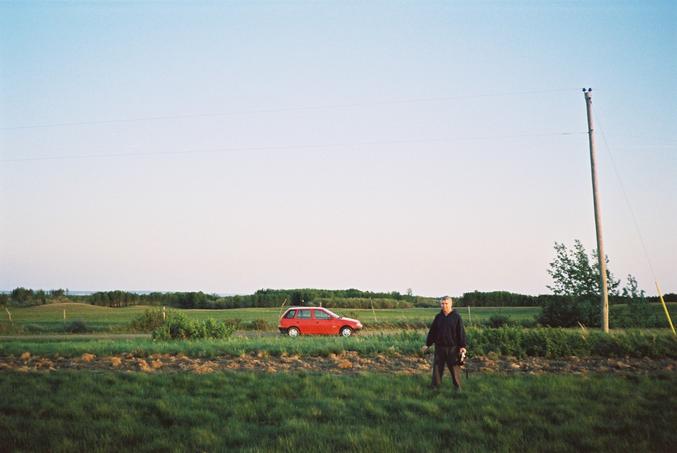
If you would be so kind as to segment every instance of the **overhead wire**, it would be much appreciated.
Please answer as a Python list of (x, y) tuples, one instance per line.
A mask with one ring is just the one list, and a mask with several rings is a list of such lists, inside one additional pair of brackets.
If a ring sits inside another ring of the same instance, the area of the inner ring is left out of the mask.
[(654, 280), (657, 282), (657, 278), (648, 251), (647, 247), (640, 229), (638, 220), (626, 190), (624, 183), (617, 166), (606, 137), (599, 114), (595, 112), (593, 115), (603, 141), (605, 149), (609, 157), (612, 164), (612, 168), (620, 186), (623, 197), (633, 220), (633, 224), (641, 245), (648, 266)]
[(267, 151), (336, 148), (360, 146), (373, 146), (430, 143), (445, 143), (457, 141), (490, 140), (500, 140), (530, 137), (567, 136), (588, 134), (584, 131), (566, 132), (526, 134), (516, 134), (496, 136), (477, 136), (425, 139), (414, 139), (375, 141), (317, 144), (282, 145), (278, 146), (227, 147), (203, 149), (191, 149), (171, 151), (123, 152), (99, 154), (87, 154), (52, 156), (39, 156), (19, 158), (0, 159), (0, 163), (23, 162), (33, 161), (58, 160), (130, 157), (163, 156), (208, 153), (220, 153), (250, 151)]
[(509, 96), (574, 91), (574, 89), (550, 89), (546, 90), (533, 90), (506, 92), (462, 95), (442, 97), (398, 99), (369, 102), (307, 106), (255, 109), (230, 112), (165, 115), (131, 118), (124, 118), (100, 120), (80, 121), (9, 126), (0, 127), (0, 130), (6, 131), (28, 129), (64, 127), (124, 123), (181, 119), (192, 119), (270, 113), (278, 113), (298, 111), (328, 110), (335, 109), (404, 104), (419, 103), (442, 102), (464, 99)]

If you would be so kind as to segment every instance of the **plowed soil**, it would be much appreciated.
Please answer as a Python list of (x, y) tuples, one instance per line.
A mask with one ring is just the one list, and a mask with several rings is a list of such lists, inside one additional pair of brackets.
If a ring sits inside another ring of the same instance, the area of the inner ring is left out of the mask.
[[(354, 352), (334, 354), (324, 357), (291, 355), (271, 356), (263, 352), (234, 356), (224, 356), (209, 358), (199, 358), (170, 354), (155, 354), (148, 356), (136, 356), (130, 353), (112, 356), (97, 356), (86, 353), (79, 357), (39, 357), (26, 352), (19, 356), (0, 357), (0, 371), (53, 371), (66, 369), (77, 370), (116, 370), (126, 372), (160, 373), (165, 372), (188, 372), (201, 374), (231, 370), (259, 371), (269, 373), (302, 371), (311, 372), (328, 372), (338, 374), (358, 373), (364, 371), (403, 374), (430, 373), (432, 357), (415, 355), (387, 355), (361, 356)], [(469, 359), (465, 366), (467, 373), (506, 374), (527, 374), (538, 375), (548, 373), (586, 374), (590, 373), (645, 374), (677, 370), (677, 359), (620, 358), (588, 358), (568, 357), (560, 359), (500, 357), (481, 357)]]

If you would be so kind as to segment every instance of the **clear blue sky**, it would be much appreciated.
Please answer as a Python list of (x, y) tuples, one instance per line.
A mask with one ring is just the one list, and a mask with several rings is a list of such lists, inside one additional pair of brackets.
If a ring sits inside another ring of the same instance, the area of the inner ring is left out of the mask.
[[(655, 274), (664, 291), (677, 291), (677, 30), (677, 6), (672, 2), (479, 2), (470, 6), (454, 2), (33, 2), (0, 2), (0, 288), (140, 289), (248, 293), (260, 288), (320, 287), (413, 292), (424, 295), (457, 294), (474, 290), (506, 290), (530, 294), (546, 293), (554, 241), (570, 244), (578, 237), (588, 249), (596, 248), (583, 87), (592, 87), (596, 120), (605, 244), (612, 271), (620, 278), (631, 272), (651, 295)], [(624, 195), (624, 187), (653, 267), (651, 271)]]

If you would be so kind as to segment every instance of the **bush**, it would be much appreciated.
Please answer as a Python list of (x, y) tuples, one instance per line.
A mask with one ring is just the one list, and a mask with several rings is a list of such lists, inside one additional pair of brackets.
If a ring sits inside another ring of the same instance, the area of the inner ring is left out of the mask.
[(536, 319), (524, 319), (519, 321), (519, 326), (523, 328), (533, 328), (537, 326), (537, 322)]
[(89, 331), (89, 329), (85, 322), (81, 320), (75, 320), (65, 325), (64, 331), (70, 333), (85, 333)]
[(202, 322), (204, 329), (204, 338), (208, 338), (221, 339), (230, 337), (233, 333), (234, 329), (222, 322), (217, 321), (211, 318)]
[(23, 330), (21, 326), (13, 322), (5, 321), (0, 321), (0, 335), (10, 335), (22, 333)]
[(538, 319), (539, 323), (545, 326), (556, 327), (574, 327), (580, 324), (590, 327), (594, 327), (602, 325), (600, 321), (601, 315), (598, 301), (585, 298), (577, 298), (572, 296), (558, 299), (550, 299), (545, 301), (542, 312)]
[(236, 330), (240, 328), (242, 323), (241, 319), (237, 318), (232, 318), (234, 319), (227, 319), (222, 321), (226, 326), (233, 329), (234, 330)]
[(270, 330), (271, 327), (267, 320), (263, 319), (255, 319), (246, 325), (247, 330), (259, 330), (261, 331)]
[(38, 324), (27, 324), (23, 326), (23, 330), (27, 333), (36, 334), (44, 333), (48, 331), (49, 329), (42, 325)]
[(368, 321), (363, 322), (365, 328), (374, 330), (385, 329), (400, 329), (404, 330), (419, 329), (427, 329), (430, 327), (431, 321), (423, 320), (407, 320), (395, 319), (397, 320), (377, 321), (376, 322)]
[(167, 314), (167, 320), (154, 330), (151, 335), (154, 340), (193, 339), (224, 339), (230, 337), (235, 330), (234, 326), (223, 323), (210, 318), (204, 321), (191, 320), (181, 313), (172, 312)]
[(147, 310), (132, 321), (130, 325), (132, 330), (136, 331), (147, 332), (151, 332), (161, 326), (164, 322), (165, 318), (161, 309), (157, 309), (153, 310)]
[(641, 327), (645, 328), (660, 327), (667, 327), (667, 320), (655, 312), (649, 304), (646, 298), (642, 297), (640, 298), (629, 298), (626, 305), (614, 307), (610, 312), (610, 324), (614, 327)]
[(496, 315), (492, 315), (488, 320), (488, 326), (492, 328), (497, 328), (506, 326), (512, 324), (509, 317), (510, 316), (498, 314)]
[(535, 356), (554, 358), (570, 356), (586, 357), (590, 356), (615, 357), (668, 357), (673, 358), (677, 357), (677, 336), (643, 332), (638, 330), (608, 334), (598, 331), (590, 331), (549, 328), (526, 329), (511, 327), (493, 329), (471, 328), (467, 329), (469, 349), (473, 355), (486, 355), (490, 353), (520, 357)]

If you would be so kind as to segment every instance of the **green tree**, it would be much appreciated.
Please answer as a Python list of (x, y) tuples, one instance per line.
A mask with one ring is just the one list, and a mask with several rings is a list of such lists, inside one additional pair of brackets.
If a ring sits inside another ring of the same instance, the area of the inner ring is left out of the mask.
[(49, 291), (49, 296), (54, 299), (60, 298), (65, 296), (65, 290), (63, 289), (53, 289)]
[(644, 290), (640, 289), (635, 277), (628, 275), (627, 278), (628, 284), (622, 289), (622, 296), (625, 300), (625, 305), (617, 308), (612, 314), (611, 321), (621, 327), (657, 327), (662, 326), (660, 320), (653, 312), (646, 299)]
[[(575, 239), (573, 248), (569, 249), (564, 243), (555, 243), (555, 258), (549, 265), (548, 274), (553, 278), (553, 284), (546, 286), (560, 299), (549, 299), (545, 301), (539, 321), (543, 325), (570, 327), (580, 324), (588, 326), (599, 326), (601, 321), (599, 305), (600, 286), (599, 279), (600, 274), (596, 250), (589, 255), (580, 241)], [(627, 276), (627, 285), (619, 292), (620, 280), (615, 279), (607, 266), (607, 282), (609, 295), (624, 301), (626, 306), (620, 307), (613, 313), (611, 322), (618, 327), (647, 325), (651, 323), (651, 312), (644, 296), (644, 291), (639, 288), (637, 281), (631, 274)], [(605, 255), (605, 261), (609, 261)]]
[[(548, 274), (553, 278), (553, 285), (546, 285), (556, 295), (562, 295), (580, 297), (592, 297), (600, 295), (600, 274), (597, 251), (593, 250), (589, 257), (583, 245), (579, 240), (575, 240), (573, 248), (569, 249), (565, 244), (555, 242), (555, 259), (549, 265)], [(607, 278), (608, 294), (613, 295), (619, 295), (620, 280), (615, 280), (607, 265)], [(604, 256), (608, 265), (608, 256)]]
[(23, 303), (27, 302), (33, 298), (33, 290), (24, 288), (23, 287), (19, 287), (12, 290), (11, 295), (11, 299), (19, 303)]
[(47, 294), (44, 290), (40, 289), (36, 291), (34, 295), (34, 299), (41, 304), (46, 304), (47, 302)]

